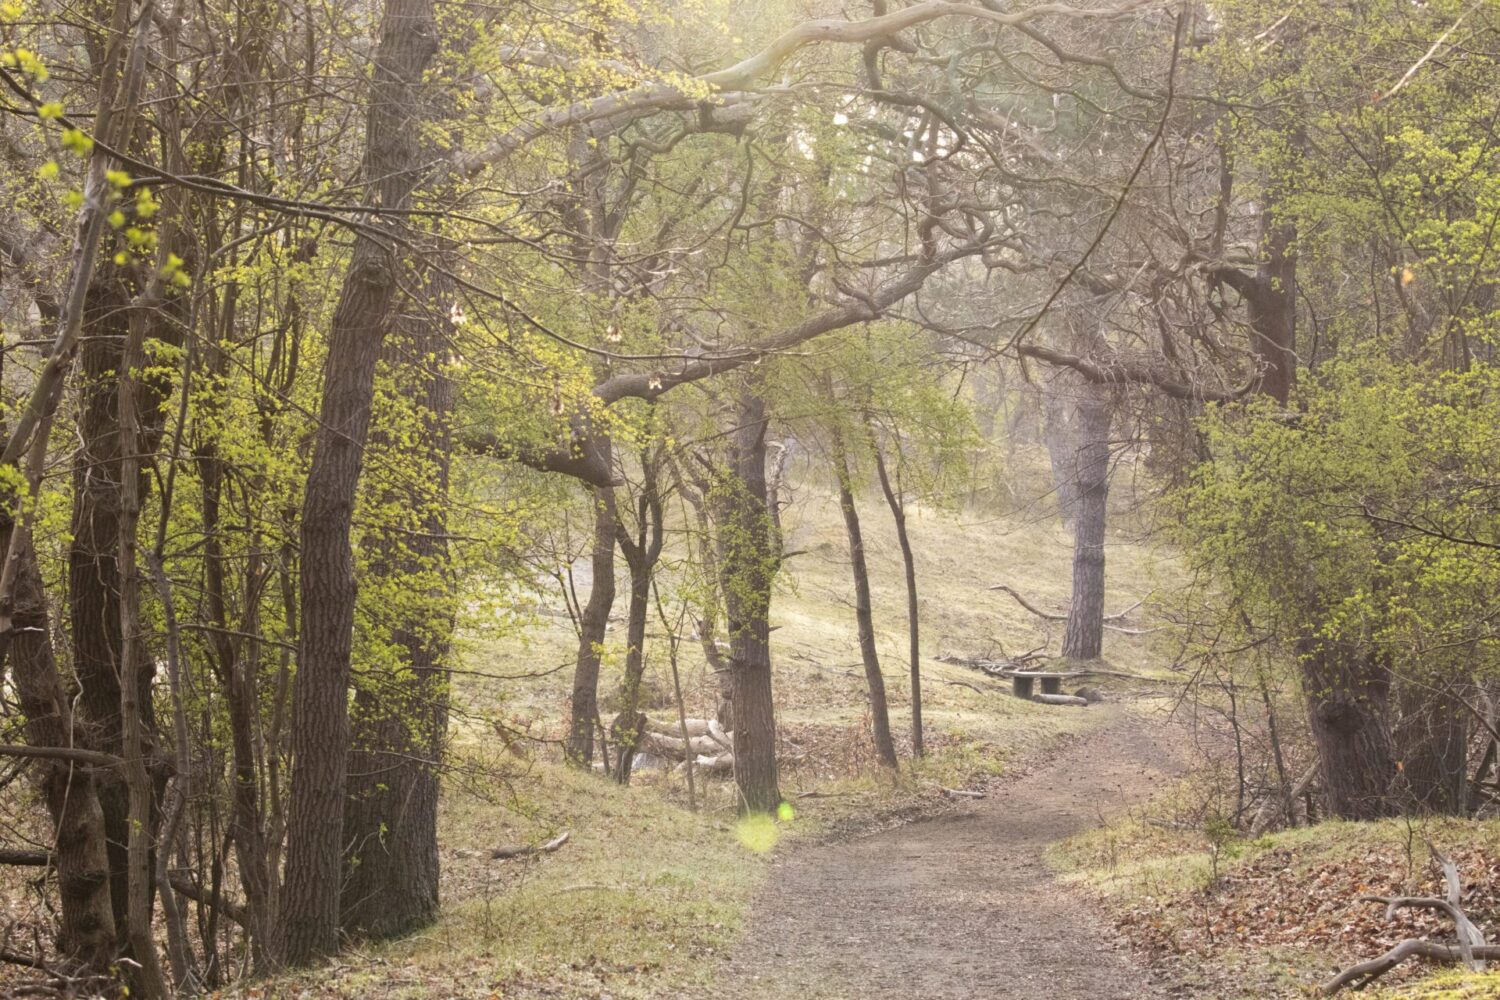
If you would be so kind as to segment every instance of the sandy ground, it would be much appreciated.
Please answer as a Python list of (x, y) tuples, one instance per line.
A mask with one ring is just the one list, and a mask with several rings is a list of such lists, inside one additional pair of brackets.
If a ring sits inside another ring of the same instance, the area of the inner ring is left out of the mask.
[(1037, 1000), (1128, 1000), (1185, 996), (1181, 987), (1162, 981), (1134, 958), (1084, 902), (1056, 879), (1044, 862), (1045, 847), (1149, 797), (1177, 769), (1170, 732), (1117, 707), (1101, 708), (1112, 716), (1102, 728), (1068, 744), (1022, 773), (999, 783), (989, 796), (940, 817), (862, 839), (797, 851), (778, 862), (722, 978), (728, 997), (760, 998), (951, 1000), (974, 997)]

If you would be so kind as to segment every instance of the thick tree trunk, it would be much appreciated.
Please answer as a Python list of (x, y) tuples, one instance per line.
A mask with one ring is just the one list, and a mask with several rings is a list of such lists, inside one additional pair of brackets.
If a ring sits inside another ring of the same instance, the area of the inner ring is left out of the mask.
[(913, 750), (914, 757), (924, 757), (924, 733), (922, 715), (919, 621), (919, 602), (914, 557), (909, 537), (904, 499), (898, 488), (893, 487), (878, 441), (873, 444), (878, 477), (895, 525), (899, 546), (902, 554), (907, 601)]
[(841, 437), (835, 431), (833, 447), (840, 503), (849, 545), (851, 570), (855, 589), (855, 612), (858, 640), (868, 688), (872, 721), (872, 729), (878, 757), (883, 765), (892, 768), (899, 767), (890, 728), (887, 698), (875, 641), (868, 570), (858, 512), (855, 504), (847, 455)]
[(1261, 367), (1258, 390), (1285, 406), (1296, 379), (1296, 256), (1293, 248), (1296, 236), (1294, 226), (1275, 222), (1273, 206), (1268, 205), (1261, 214), (1261, 258), (1253, 275), (1232, 267), (1219, 268), (1214, 273), (1215, 277), (1234, 288), (1245, 301), (1248, 324), (1253, 335), (1251, 346)]
[[(590, 593), (579, 622), (580, 630), (570, 710), (570, 725), (566, 756), (569, 762), (584, 769), (592, 768), (595, 728), (598, 723), (598, 682), (602, 649), (615, 597), (616, 505), (614, 487), (595, 487), (592, 492), (595, 517), (593, 540)], [(608, 447), (604, 451), (608, 468)]]
[(1074, 548), (1071, 601), (1065, 629), (1062, 652), (1065, 657), (1086, 660), (1099, 658), (1102, 647), (1105, 577), (1105, 550), (1109, 463), (1109, 433), (1112, 420), (1112, 406), (1106, 394), (1089, 388), (1080, 400), (1076, 413), (1077, 445), (1075, 465), (1078, 488), (1077, 516), (1074, 529)]
[(1379, 818), (1393, 814), (1392, 786), (1397, 774), (1390, 718), (1391, 673), (1372, 653), (1354, 644), (1308, 637), (1297, 643), (1312, 736), (1317, 747), (1324, 794), (1329, 812), (1343, 819), (1360, 820)]
[[(450, 464), (449, 417), (452, 407), (452, 386), (444, 371), (447, 355), (447, 296), (431, 296), (428, 302), (412, 303), (417, 314), (402, 317), (388, 355), (399, 391), (419, 423), (414, 449), (422, 474), (386, 491), (376, 506), (412, 512), (414, 523), (386, 529), (369, 542), (378, 553), (374, 572), (391, 575), (422, 595), (390, 636), (401, 660), (396, 674), (360, 688), (356, 695), (343, 840), (348, 849), (341, 905), (342, 926), (347, 933), (370, 938), (388, 938), (431, 923), (438, 911), (440, 867), (437, 836), (440, 771), (448, 721), (448, 688), (445, 667), (455, 615), (453, 585), (447, 541), (447, 511)], [(380, 445), (393, 455), (402, 446), (376, 429)]]
[(1469, 714), (1448, 681), (1430, 676), (1401, 683), (1397, 701), (1402, 711), (1393, 736), (1397, 757), (1402, 764), (1398, 784), (1402, 806), (1415, 812), (1463, 816), (1467, 812), (1468, 778)]
[[(65, 761), (39, 760), (32, 765), (52, 822), (61, 915), (58, 949), (67, 959), (71, 969), (83, 975), (105, 975), (117, 956), (116, 932), (104, 816), (96, 793), (94, 771)], [(53, 654), (49, 616), (30, 537), (17, 539), (19, 557), (14, 594), (13, 629), (7, 653), (16, 690), (26, 718), (26, 738), (35, 747), (68, 747), (76, 744), (72, 712)]]
[(1263, 257), (1256, 274), (1256, 293), (1248, 299), (1248, 319), (1256, 337), (1255, 351), (1263, 367), (1260, 390), (1285, 406), (1288, 401), (1296, 376), (1295, 336), (1296, 330), (1296, 259), (1291, 249), (1295, 239), (1295, 229), (1288, 225), (1275, 223), (1268, 211), (1263, 217)]
[[(357, 236), (340, 298), (332, 320), (317, 433), (305, 495), (300, 534), (301, 625), (291, 745), (294, 757), (281, 925), (284, 960), (301, 966), (338, 950), (347, 753), (349, 744), (348, 691), (355, 591), (349, 529), (372, 405), (374, 369), (390, 322), (391, 306), (399, 281), (395, 249), (363, 231)], [(363, 169), (369, 204), (390, 208), (406, 208), (421, 165), (420, 99), (423, 73), (439, 45), (432, 0), (387, 0), (374, 62)]]
[(763, 400), (748, 392), (740, 401), (733, 437), (732, 469), (721, 502), (718, 528), (720, 584), (725, 599), (733, 694), (735, 775), (742, 813), (773, 812), (780, 803), (776, 755), (776, 732), (768, 622), (772, 584), (780, 562), (780, 546), (769, 505), (766, 466), (768, 418)]

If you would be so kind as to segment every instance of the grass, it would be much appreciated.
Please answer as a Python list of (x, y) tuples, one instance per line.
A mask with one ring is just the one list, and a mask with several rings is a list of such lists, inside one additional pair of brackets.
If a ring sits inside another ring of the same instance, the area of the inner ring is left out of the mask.
[[(1066, 603), (1072, 539), (1051, 518), (955, 516), (920, 508), (910, 512), (922, 601), (924, 707), (930, 756), (910, 763), (905, 594), (899, 552), (888, 514), (877, 499), (862, 503), (878, 639), (904, 769), (892, 777), (875, 764), (852, 612), (852, 591), (840, 514), (833, 499), (801, 494), (785, 518), (789, 562), (771, 614), (784, 787), (796, 813), (790, 821), (746, 831), (735, 819), (732, 784), (718, 778), (699, 783), (699, 813), (688, 811), (684, 780), (661, 770), (646, 771), (627, 789), (562, 766), (557, 742), (563, 734), (575, 637), (560, 600), (538, 604), (532, 624), (505, 636), (465, 637), (455, 717), (456, 764), (442, 803), (443, 910), (435, 925), (406, 938), (346, 953), (335, 966), (270, 982), (266, 995), (351, 998), (670, 997), (711, 987), (721, 957), (743, 923), (773, 854), (807, 840), (860, 831), (942, 808), (941, 787), (974, 787), (1003, 771), (1009, 761), (1090, 726), (1094, 713), (1048, 707), (1011, 698), (1006, 687), (966, 667), (937, 662), (942, 653), (992, 656), (1060, 642), (1060, 627), (1048, 629), (989, 585), (1008, 582), (1048, 607)], [(1174, 572), (1171, 557), (1123, 540), (1109, 549), (1110, 610), (1138, 601)], [(680, 669), (689, 715), (712, 715), (718, 686), (695, 643), (682, 644)], [(663, 722), (676, 718), (663, 642), (654, 620), (648, 666), (649, 715)], [(1149, 670), (1158, 654), (1149, 638), (1108, 635), (1106, 655), (1121, 670)], [(563, 829), (572, 837), (558, 852), (530, 860), (491, 861), (487, 851), (500, 844), (543, 841)], [(607, 697), (619, 684), (623, 622), (611, 631), (600, 691)]]

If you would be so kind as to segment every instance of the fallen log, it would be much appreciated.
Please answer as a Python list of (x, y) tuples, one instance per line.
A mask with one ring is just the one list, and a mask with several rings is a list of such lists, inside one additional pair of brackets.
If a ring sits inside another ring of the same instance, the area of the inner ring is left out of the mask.
[(539, 845), (514, 845), (497, 848), (491, 852), (490, 859), (503, 860), (544, 854), (556, 851), (570, 839), (570, 831), (563, 831), (561, 834)]
[[(734, 764), (733, 753), (720, 753), (715, 755), (699, 755), (693, 761), (693, 766), (703, 772), (711, 773), (732, 771)], [(685, 761), (675, 769), (679, 772), (685, 772), (687, 768), (687, 762)]]
[(982, 791), (978, 791), (941, 787), (940, 790), (944, 796), (952, 798), (983, 799), (986, 797), (986, 793)]
[(1090, 704), (1086, 698), (1069, 695), (1044, 693), (1032, 695), (1031, 700), (1039, 703), (1058, 706), (1067, 706), (1086, 707)]
[(712, 736), (705, 734), (692, 737), (685, 742), (682, 738), (659, 732), (649, 731), (642, 736), (641, 748), (655, 753), (661, 756), (669, 756), (681, 760), (692, 754), (718, 754), (724, 747)]

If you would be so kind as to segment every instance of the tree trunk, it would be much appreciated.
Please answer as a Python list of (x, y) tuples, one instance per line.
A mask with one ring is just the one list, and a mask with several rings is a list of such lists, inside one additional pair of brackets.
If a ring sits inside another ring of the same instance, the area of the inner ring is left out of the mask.
[(1304, 694), (1308, 702), (1310, 729), (1319, 754), (1319, 764), (1328, 811), (1343, 819), (1362, 820), (1386, 817), (1394, 812), (1390, 789), (1397, 773), (1390, 720), (1390, 672), (1371, 652), (1354, 644), (1309, 637), (1297, 642), (1297, 652), (1301, 661)]
[(399, 392), (418, 424), (414, 447), (376, 429), (377, 443), (393, 456), (398, 448), (420, 463), (418, 476), (405, 475), (376, 501), (379, 509), (407, 511), (414, 523), (388, 527), (369, 542), (378, 554), (372, 571), (392, 577), (421, 596), (395, 628), (390, 640), (400, 659), (395, 675), (360, 687), (356, 693), (343, 840), (348, 849), (341, 905), (343, 930), (367, 938), (388, 938), (430, 923), (438, 912), (440, 866), (437, 837), (440, 771), (448, 721), (448, 688), (445, 667), (455, 615), (453, 579), (449, 563), (447, 511), (450, 470), (449, 418), (452, 408), (452, 386), (444, 371), (448, 353), (446, 317), (450, 304), (445, 296), (433, 296), (411, 304), (418, 314), (403, 316), (388, 354)]
[(643, 454), (640, 493), (636, 507), (636, 535), (633, 539), (624, 524), (616, 521), (617, 538), (630, 571), (630, 595), (627, 619), (627, 649), (621, 711), (616, 721), (617, 745), (615, 779), (619, 784), (628, 784), (635, 751), (641, 736), (639, 693), (644, 671), (644, 649), (650, 594), (655, 566), (660, 556), (664, 535), (663, 512), (659, 489), (659, 462), (649, 451)]
[[(224, 695), (229, 724), (232, 786), (230, 825), (248, 922), (246, 928), (255, 972), (269, 972), (271, 932), (271, 877), (260, 804), (255, 733), (259, 723), (258, 658), (239, 655), (230, 633), (222, 543), (221, 504), (224, 464), (213, 441), (207, 441), (195, 451), (195, 463), (199, 472), (204, 540), (204, 594), (212, 627), (209, 636), (216, 676)], [(253, 586), (260, 574), (253, 567), (246, 572), (247, 585)], [(220, 375), (221, 355), (214, 362), (214, 376)]]
[(873, 734), (878, 756), (883, 765), (896, 769), (898, 762), (890, 729), (887, 699), (874, 634), (869, 580), (861, 527), (852, 489), (851, 476), (846, 451), (841, 437), (836, 430), (833, 438), (834, 460), (838, 484), (839, 498), (849, 544), (851, 570), (855, 589), (855, 615), (859, 645), (869, 693)]
[(732, 469), (721, 501), (718, 531), (720, 584), (725, 599), (733, 694), (735, 775), (742, 813), (772, 812), (780, 803), (776, 755), (776, 733), (768, 623), (772, 583), (780, 561), (780, 542), (773, 527), (766, 476), (766, 435), (769, 422), (764, 401), (748, 391), (740, 401), (732, 443)]
[(1248, 319), (1255, 336), (1255, 350), (1263, 370), (1259, 389), (1283, 405), (1287, 404), (1296, 376), (1295, 334), (1296, 306), (1296, 259), (1291, 249), (1295, 239), (1295, 229), (1289, 225), (1276, 223), (1268, 210), (1263, 216), (1263, 258), (1257, 269), (1255, 294), (1248, 298)]
[[(57, 948), (72, 969), (83, 975), (105, 975), (116, 958), (116, 932), (104, 816), (95, 790), (94, 771), (60, 760), (36, 760), (32, 765), (53, 824), (53, 846), (62, 914)], [(7, 653), (17, 694), (26, 717), (26, 739), (36, 747), (68, 747), (74, 745), (75, 734), (71, 707), (54, 659), (47, 606), (31, 540), (27, 537), (17, 539), (18, 557), (13, 609), (13, 629)]]
[[(349, 740), (348, 691), (355, 591), (349, 529), (372, 406), (373, 377), (399, 280), (395, 249), (362, 230), (357, 238), (331, 327), (320, 411), (300, 526), (301, 629), (294, 694), (295, 722), (292, 731), (293, 769), (281, 927), (286, 962), (303, 966), (338, 949), (343, 817)], [(368, 186), (366, 203), (384, 208), (406, 208), (421, 164), (420, 97), (425, 69), (439, 46), (432, 0), (386, 0), (370, 96), (363, 175)], [(400, 222), (388, 216), (383, 225), (396, 227)]]
[[(80, 444), (73, 461), (72, 540), (68, 551), (69, 609), (74, 671), (79, 689), (77, 712), (86, 746), (123, 757), (125, 737), (121, 711), (124, 677), (133, 675), (138, 683), (131, 695), (147, 725), (146, 741), (154, 742), (151, 676), (154, 672), (150, 659), (135, 651), (146, 662), (123, 665), (122, 584), (118, 560), (122, 507), (122, 438), (119, 417), (119, 376), (130, 325), (129, 295), (119, 283), (97, 282), (90, 291), (81, 351), (77, 435)], [(128, 951), (129, 915), (129, 843), (131, 835), (129, 794), (121, 768), (99, 773), (95, 782), (107, 829), (114, 925)]]
[(1076, 418), (1077, 427), (1076, 480), (1078, 487), (1077, 519), (1075, 523), (1072, 592), (1062, 649), (1064, 657), (1085, 660), (1098, 659), (1102, 646), (1105, 578), (1105, 531), (1106, 527), (1109, 465), (1109, 433), (1112, 420), (1112, 405), (1103, 392), (1089, 388), (1079, 401)]
[[(119, 587), (118, 616), (120, 682), (120, 711), (124, 761), (122, 765), (128, 802), (127, 871), (129, 948), (135, 963), (132, 992), (151, 1000), (166, 997), (169, 991), (155, 945), (153, 906), (155, 879), (155, 837), (158, 825), (158, 792), (152, 781), (156, 736), (151, 689), (154, 661), (142, 640), (139, 607), (141, 577), (138, 571), (138, 527), (142, 504), (143, 480), (140, 455), (155, 452), (156, 439), (148, 442), (141, 423), (138, 399), (142, 386), (139, 373), (145, 363), (146, 309), (159, 309), (160, 280), (153, 278), (131, 314), (116, 381), (119, 470), (119, 512), (117, 520), (116, 570)], [(160, 419), (160, 405), (151, 408)]]
[(1404, 807), (1423, 814), (1464, 815), (1467, 810), (1469, 714), (1447, 680), (1429, 676), (1400, 683), (1398, 700), (1402, 712), (1393, 734), (1397, 757), (1401, 762), (1399, 786)]
[[(598, 720), (598, 682), (602, 649), (615, 597), (616, 502), (614, 487), (594, 487), (592, 491), (595, 517), (592, 553), (590, 595), (582, 613), (570, 711), (570, 726), (566, 754), (568, 762), (583, 769), (591, 769), (593, 761), (594, 730)], [(608, 468), (608, 442), (603, 448)]]
[(1296, 282), (1295, 227), (1275, 222), (1273, 206), (1267, 205), (1260, 215), (1262, 254), (1253, 275), (1232, 267), (1218, 268), (1214, 277), (1233, 287), (1245, 301), (1248, 324), (1253, 335), (1251, 345), (1262, 370), (1256, 389), (1283, 405), (1287, 403), (1296, 378)]
[(904, 499), (898, 488), (893, 487), (878, 441), (872, 441), (877, 472), (882, 490), (892, 515), (903, 560), (907, 601), (913, 750), (914, 757), (924, 757), (919, 628), (919, 603), (914, 558), (908, 531)]

